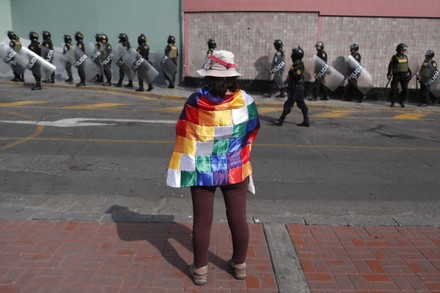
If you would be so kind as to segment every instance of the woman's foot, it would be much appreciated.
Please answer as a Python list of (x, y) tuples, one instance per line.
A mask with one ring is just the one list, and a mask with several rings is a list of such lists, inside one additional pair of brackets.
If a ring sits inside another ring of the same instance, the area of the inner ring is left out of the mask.
[(247, 275), (246, 274), (246, 263), (239, 264), (235, 264), (232, 260), (230, 263), (230, 268), (231, 272), (235, 279), (239, 280), (243, 280), (246, 279)]
[(189, 269), (189, 274), (195, 284), (201, 286), (199, 285), (203, 285), (207, 283), (208, 271), (208, 266), (200, 267), (201, 268), (196, 268), (194, 264), (192, 264)]

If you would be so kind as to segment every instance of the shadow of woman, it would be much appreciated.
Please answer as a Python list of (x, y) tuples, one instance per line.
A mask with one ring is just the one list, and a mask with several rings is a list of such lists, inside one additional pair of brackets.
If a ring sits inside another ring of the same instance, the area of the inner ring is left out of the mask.
[[(117, 231), (119, 238), (124, 241), (146, 241), (156, 249), (151, 249), (147, 246), (145, 247), (146, 251), (146, 262), (153, 261), (153, 257), (162, 257), (171, 267), (180, 271), (186, 275), (188, 271), (188, 267), (192, 261), (192, 224), (183, 224), (175, 222), (173, 215), (144, 215), (131, 211), (126, 207), (117, 205), (113, 205), (105, 212), (111, 215), (112, 220), (116, 223)], [(209, 257), (210, 263), (215, 264), (219, 269), (228, 270), (228, 261), (219, 257), (211, 252), (209, 252)]]

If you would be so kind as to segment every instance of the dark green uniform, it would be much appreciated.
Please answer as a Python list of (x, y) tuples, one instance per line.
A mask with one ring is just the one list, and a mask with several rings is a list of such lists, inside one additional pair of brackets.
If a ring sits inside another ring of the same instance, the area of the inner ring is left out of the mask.
[(400, 106), (405, 108), (404, 103), (408, 94), (408, 84), (411, 74), (408, 63), (408, 57), (404, 54), (399, 52), (393, 56), (390, 61), (388, 68), (388, 72), (387, 74), (388, 78), (392, 78), (391, 85), (391, 94), (390, 98), (391, 102), (391, 107), (393, 107), (396, 99), (399, 93), (398, 90), (398, 84), (400, 83), (402, 90), (400, 95), (399, 102)]
[[(40, 90), (41, 88), (41, 74), (40, 72), (41, 66), (39, 62), (35, 62), (32, 68), (30, 68), (35, 79), (35, 85), (30, 89), (35, 90)], [(28, 49), (32, 51), (39, 56), (41, 56), (41, 45), (38, 41), (34, 40), (33, 39), (28, 47)]]
[[(12, 72), (13, 70), (14, 78), (10, 81), (16, 82), (20, 81), (24, 82), (24, 68), (19, 65), (15, 64), (11, 64)], [(16, 39), (11, 39), (9, 45), (15, 52), (19, 52), (22, 46), (21, 42), (18, 36), (16, 36)]]
[(425, 82), (431, 78), (432, 74), (432, 72), (437, 70), (437, 65), (435, 61), (430, 58), (426, 58), (422, 64), (420, 70), (419, 69), (420, 87), (420, 94), (421, 100), (418, 106), (426, 107), (427, 106), (431, 103), (429, 89)]
[[(52, 40), (49, 38), (45, 38), (47, 39), (43, 39), (42, 46), (48, 49), (48, 54), (49, 55), (45, 56), (47, 61), (51, 63), (53, 63), (53, 52), (54, 48)], [(51, 75), (50, 80), (43, 81), (45, 82), (54, 83), (55, 81), (55, 73), (54, 71)]]
[[(137, 53), (148, 62), (149, 62), (149, 55), (150, 47), (145, 43), (140, 43), (138, 47), (137, 48)], [(139, 88), (135, 90), (138, 91), (144, 91), (144, 87), (143, 85), (144, 81), (139, 77), (138, 78)], [(150, 83), (148, 86), (148, 87), (147, 91), (151, 91), (153, 88), (152, 84)]]

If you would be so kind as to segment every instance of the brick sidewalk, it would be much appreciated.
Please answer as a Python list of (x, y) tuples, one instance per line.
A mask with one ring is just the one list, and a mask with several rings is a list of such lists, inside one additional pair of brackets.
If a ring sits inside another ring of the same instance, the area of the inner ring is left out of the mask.
[(248, 256), (248, 279), (244, 281), (235, 280), (227, 271), (231, 250), (230, 236), (227, 224), (217, 224), (213, 226), (210, 250), (210, 267), (208, 284), (202, 287), (195, 286), (187, 275), (187, 266), (192, 262), (191, 241), (191, 226), (177, 223), (129, 223), (97, 222), (46, 221), (0, 220), (0, 293), (17, 292), (72, 292), (79, 293), (88, 292), (92, 293), (103, 292), (217, 292), (221, 293), (234, 292), (276, 293), (277, 288), (262, 225), (251, 224), (251, 240)]
[(387, 227), (383, 226), (365, 227), (349, 227), (286, 225), (296, 250), (310, 288), (312, 292), (440, 292), (440, 228), (428, 227)]

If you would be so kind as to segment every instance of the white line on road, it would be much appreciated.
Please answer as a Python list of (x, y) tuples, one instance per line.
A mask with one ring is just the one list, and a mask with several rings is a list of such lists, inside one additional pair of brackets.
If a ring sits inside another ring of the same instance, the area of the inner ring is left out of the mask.
[(176, 120), (153, 120), (131, 119), (114, 119), (92, 118), (69, 118), (55, 121), (25, 121), (0, 120), (0, 123), (9, 124), (35, 125), (47, 126), (60, 127), (74, 127), (97, 126), (107, 126), (116, 125), (119, 123), (139, 123), (162, 124), (176, 124)]

